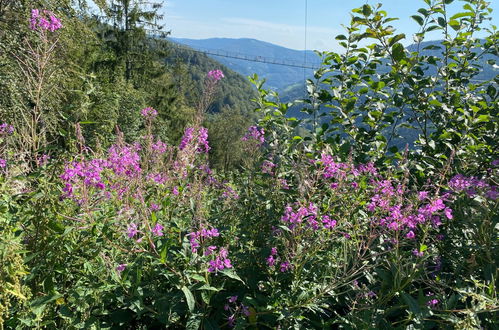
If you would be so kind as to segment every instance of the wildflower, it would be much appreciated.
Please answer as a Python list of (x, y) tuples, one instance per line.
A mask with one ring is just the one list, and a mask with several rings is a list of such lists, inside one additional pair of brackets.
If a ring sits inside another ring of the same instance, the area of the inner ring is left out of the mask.
[(200, 127), (199, 129), (198, 146), (197, 151), (201, 153), (209, 153), (207, 152), (211, 149), (208, 143), (208, 129), (203, 127)]
[(151, 107), (147, 107), (143, 109), (140, 112), (143, 117), (150, 120), (154, 119), (158, 114), (157, 110)]
[(248, 306), (243, 305), (242, 303), (241, 306), (242, 312), (246, 317), (250, 316), (250, 311), (248, 307)]
[(127, 235), (130, 239), (131, 238), (137, 235), (138, 231), (137, 229), (137, 225), (134, 223), (132, 223), (128, 226), (127, 231)]
[(217, 247), (218, 246), (208, 246), (207, 249), (204, 254), (206, 256), (210, 255), (216, 251)]
[(439, 300), (435, 299), (431, 299), (431, 300), (427, 302), (427, 305), (431, 307), (432, 307), (438, 304), (439, 302)]
[(184, 134), (181, 140), (179, 147), (180, 150), (184, 150), (187, 146), (192, 141), (193, 137), (194, 128), (190, 127), (189, 127), (185, 129)]
[(151, 230), (154, 235), (157, 236), (163, 236), (163, 232), (161, 231), (165, 228), (160, 224), (156, 224), (152, 230)]
[(150, 207), (151, 211), (157, 211), (161, 208), (160, 207), (158, 204), (152, 203), (151, 203)]
[(2, 123), (0, 126), (0, 137), (4, 135), (9, 135), (13, 134), (14, 130), (14, 128), (13, 126), (6, 123)]
[(416, 249), (415, 249), (412, 251), (413, 255), (414, 255), (418, 257), (422, 257), (424, 254), (423, 252)]
[(418, 194), (418, 196), (419, 200), (423, 200), (427, 198), (428, 198), (428, 192), (426, 191), (420, 191)]
[(220, 70), (212, 70), (208, 72), (207, 77), (210, 79), (214, 80), (216, 82), (224, 78), (224, 75), (222, 71)]
[(275, 256), (276, 254), (277, 256), (277, 248), (273, 247), (271, 249), (271, 255)]
[(227, 320), (228, 320), (228, 324), (231, 328), (232, 327), (235, 325), (235, 314), (231, 315), (230, 315)]
[(406, 238), (411, 239), (415, 238), (415, 233), (413, 231), (409, 231), (406, 235)]
[(153, 150), (159, 154), (162, 154), (166, 152), (168, 148), (168, 145), (165, 143), (159, 140), (153, 144), (152, 145), (152, 150)]
[(172, 190), (173, 195), (177, 196), (179, 195), (179, 191), (177, 186), (175, 186)]
[(289, 188), (290, 188), (288, 183), (286, 179), (279, 179), (279, 183), (280, 187), (284, 190), (289, 190)]
[(444, 212), (446, 216), (449, 220), (452, 219), (453, 219), (452, 211), (453, 210), (447, 207), (444, 210)]
[(239, 296), (232, 296), (228, 298), (229, 303), (233, 303), (237, 301), (238, 297)]
[(322, 217), (322, 221), (325, 229), (331, 229), (335, 227), (337, 222), (335, 221), (337, 220), (332, 220), (329, 216), (325, 215)]
[(265, 141), (264, 134), (264, 129), (256, 126), (252, 126), (248, 128), (248, 133), (240, 140), (245, 141), (247, 141), (251, 139), (254, 140), (258, 141), (258, 146), (262, 146), (263, 145)]
[(5, 159), (0, 158), (0, 168), (5, 168), (7, 163)]
[(272, 162), (265, 159), (261, 167), (263, 173), (271, 175), (275, 174), (273, 172), (273, 168), (277, 166)]
[(63, 27), (60, 20), (51, 12), (47, 10), (40, 11), (39, 9), (32, 9), (31, 13), (30, 24), (30, 30), (47, 30), (51, 32), (54, 32), (59, 29)]
[(285, 272), (291, 269), (292, 266), (291, 265), (289, 262), (282, 262), (280, 266), (280, 270), (281, 272)]
[(269, 267), (273, 267), (274, 266), (276, 261), (273, 255), (270, 255), (266, 260), (266, 262)]
[(121, 273), (123, 271), (124, 271), (127, 265), (128, 264), (119, 264), (116, 268), (117, 271)]

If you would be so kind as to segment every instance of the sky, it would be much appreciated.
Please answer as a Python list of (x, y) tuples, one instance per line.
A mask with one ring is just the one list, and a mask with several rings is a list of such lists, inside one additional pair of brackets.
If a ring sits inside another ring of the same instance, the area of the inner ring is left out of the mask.
[[(412, 44), (412, 35), (418, 30), (419, 26), (410, 16), (415, 14), (420, 7), (427, 7), (423, 0), (264, 0), (167, 0), (163, 1), (164, 29), (171, 32), (171, 37), (179, 38), (203, 39), (216, 37), (235, 38), (252, 38), (294, 49), (298, 49), (339, 51), (340, 49), (334, 36), (345, 33), (342, 24), (347, 25), (350, 20), (350, 10), (366, 3), (372, 4), (382, 3), (385, 11), (392, 17), (400, 17), (399, 21), (393, 21), (392, 25), (399, 31), (406, 34), (407, 38), (401, 42), (407, 45)], [(499, 25), (499, 0), (490, 0), (493, 11), (491, 24)], [(451, 11), (458, 9), (464, 4), (461, 0), (451, 6)], [(439, 39), (436, 34), (426, 40)], [(305, 34), (305, 20), (307, 28)]]

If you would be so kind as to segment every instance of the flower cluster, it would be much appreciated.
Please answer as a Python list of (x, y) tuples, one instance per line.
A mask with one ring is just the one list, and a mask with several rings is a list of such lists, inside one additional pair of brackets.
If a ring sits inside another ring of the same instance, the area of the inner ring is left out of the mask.
[[(216, 272), (222, 270), (226, 268), (232, 268), (232, 265), (230, 260), (228, 257), (228, 250), (224, 248), (220, 248), (219, 254), (215, 256), (215, 259), (209, 261), (209, 265), (208, 270), (211, 273)], [(216, 247), (215, 246), (211, 247), (216, 249)]]
[(191, 233), (187, 234), (191, 248), (191, 253), (196, 254), (199, 249), (205, 246), (203, 254), (205, 256), (212, 256), (212, 258), (208, 263), (208, 272), (213, 273), (222, 270), (226, 268), (233, 268), (230, 260), (228, 257), (228, 250), (222, 247), (218, 248), (218, 247), (214, 245), (210, 245), (206, 246), (205, 243), (212, 238), (220, 236), (218, 229), (214, 228), (209, 229), (203, 228), (202, 229)]
[(157, 110), (151, 107), (147, 107), (143, 109), (140, 112), (143, 117), (150, 120), (154, 119), (158, 114)]
[(465, 192), (468, 196), (472, 197), (478, 194), (480, 191), (484, 192), (488, 199), (496, 200), (498, 196), (499, 192), (497, 186), (488, 184), (485, 180), (479, 179), (475, 177), (467, 177), (461, 174), (459, 174), (450, 179), (448, 186), (455, 192)]
[(217, 228), (207, 229), (204, 228), (198, 231), (189, 233), (188, 235), (192, 253), (197, 253), (198, 249), (200, 248), (203, 241), (203, 240), (208, 239), (219, 236), (219, 232)]
[(292, 206), (289, 205), (285, 207), (284, 214), (281, 218), (281, 221), (285, 222), (291, 230), (295, 229), (299, 226), (304, 224), (306, 228), (310, 228), (314, 230), (319, 230), (320, 226), (318, 219), (318, 207), (312, 203), (308, 203), (310, 204), (306, 206), (297, 205), (298, 209), (295, 211)]
[(265, 140), (264, 133), (264, 129), (256, 126), (252, 126), (248, 128), (248, 133), (242, 137), (242, 141), (244, 141), (253, 140), (258, 141), (258, 146), (262, 146), (264, 144)]
[(14, 130), (14, 128), (13, 126), (6, 123), (2, 123), (0, 126), (0, 138), (5, 136), (13, 134)]
[[(270, 255), (266, 258), (267, 266), (273, 268), (277, 262), (280, 258), (277, 255), (277, 248), (273, 247), (270, 251)], [(291, 264), (287, 261), (282, 261), (279, 266), (279, 270), (282, 273), (286, 272), (292, 268), (293, 268)]]
[(30, 30), (46, 30), (52, 32), (54, 32), (59, 29), (63, 27), (61, 21), (51, 12), (47, 10), (32, 9), (31, 13), (30, 26)]
[(212, 80), (217, 81), (221, 80), (223, 77), (224, 79), (224, 75), (222, 71), (217, 69), (218, 70), (212, 70), (208, 72), (207, 77)]
[(239, 304), (237, 301), (238, 300), (238, 296), (231, 296), (227, 298), (228, 304), (227, 302), (224, 306), (224, 310), (228, 312), (230, 312), (230, 314), (227, 319), (227, 323), (229, 327), (234, 327), (237, 317), (241, 314), (247, 317), (250, 316), (250, 311), (248, 307), (242, 303)]
[(264, 160), (264, 161), (261, 167), (262, 171), (262, 173), (268, 174), (270, 175), (274, 175), (273, 170), (276, 166), (277, 165), (268, 160)]
[[(197, 139), (195, 148), (198, 153), (207, 153), (211, 149), (208, 142), (208, 128), (200, 127), (197, 132)], [(186, 128), (183, 136), (179, 145), (179, 150), (183, 150), (187, 148), (194, 140), (194, 135), (196, 131), (194, 127)]]
[(130, 179), (135, 178), (141, 173), (140, 160), (138, 153), (139, 146), (126, 146), (120, 147), (114, 144), (108, 151), (108, 157), (104, 159), (83, 160), (79, 162), (73, 162), (66, 165), (64, 173), (60, 177), (65, 185), (63, 189), (64, 193), (63, 198), (69, 198), (74, 196), (74, 187), (82, 184), (83, 189), (90, 187), (96, 188), (103, 191), (106, 187), (102, 173), (106, 170), (111, 170), (115, 177), (115, 179), (120, 178)]

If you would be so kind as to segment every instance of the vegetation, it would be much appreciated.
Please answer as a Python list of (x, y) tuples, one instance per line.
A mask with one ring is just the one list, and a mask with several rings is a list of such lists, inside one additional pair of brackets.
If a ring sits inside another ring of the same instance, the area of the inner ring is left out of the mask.
[[(499, 157), (497, 152), (498, 116), (497, 77), (474, 83), (484, 59), (492, 62), (498, 54), (498, 32), (492, 27), (484, 40), (473, 36), (482, 29), (491, 10), (483, 0), (463, 0), (463, 13), (449, 13), (445, 7), (453, 0), (428, 0), (413, 18), (422, 26), (416, 34), (420, 48), (406, 50), (400, 43), (405, 36), (395, 32), (383, 7), (366, 5), (353, 10), (347, 34), (339, 36), (344, 53), (322, 52), (323, 66), (307, 84), (308, 97), (297, 102), (306, 116), (296, 118), (289, 114), (293, 102), (280, 103), (277, 93), (264, 89), (264, 82), (252, 77), (256, 92), (246, 88), (240, 77), (204, 57), (169, 48), (164, 40), (148, 37), (136, 18), (147, 14), (147, 23), (154, 23), (154, 15), (139, 1), (98, 2), (108, 18), (122, 22), (133, 12), (127, 28), (88, 16), (84, 7), (62, 0), (39, 3), (0, 0), (0, 115), (0, 328), (95, 329), (218, 328), (317, 328), (380, 329), (493, 328), (498, 321), (497, 254)], [(425, 51), (425, 33), (438, 30), (443, 33), (442, 57)], [(401, 150), (390, 144), (404, 128), (415, 132), (418, 137), (413, 146)], [(133, 54), (138, 44), (149, 48), (135, 63)], [(249, 115), (247, 99), (254, 96), (256, 114)]]

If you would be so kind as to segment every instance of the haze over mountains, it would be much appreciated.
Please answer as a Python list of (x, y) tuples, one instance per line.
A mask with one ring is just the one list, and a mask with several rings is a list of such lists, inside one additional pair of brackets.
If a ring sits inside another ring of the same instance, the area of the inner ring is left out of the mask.
[[(170, 40), (179, 44), (185, 45), (197, 50), (206, 51), (226, 52), (230, 56), (241, 56), (247, 55), (248, 58), (256, 60), (275, 59), (282, 62), (298, 64), (306, 63), (308, 66), (319, 67), (321, 63), (320, 57), (312, 51), (295, 50), (254, 39), (243, 38), (239, 39), (222, 38), (198, 39), (172, 38)], [(277, 90), (286, 99), (301, 98), (305, 89), (304, 84), (305, 79), (313, 76), (313, 70), (296, 67), (251, 61), (234, 58), (212, 55), (208, 55), (212, 58), (245, 77), (250, 76), (255, 73), (261, 78), (266, 78), (266, 87)], [(499, 74), (499, 66), (488, 64), (489, 60), (498, 60), (497, 56), (489, 56), (479, 61), (484, 70), (475, 78), (482, 80), (492, 79)], [(420, 44), (421, 49), (430, 46), (439, 46), (442, 41), (427, 41)], [(435, 49), (421, 51), (426, 55), (441, 56), (442, 50)], [(416, 49), (413, 44), (406, 48), (411, 52)], [(429, 70), (430, 75), (435, 73)]]
[[(254, 39), (243, 38), (239, 39), (221, 38), (199, 39), (172, 38), (171, 40), (177, 43), (185, 45), (197, 50), (212, 51), (223, 51), (228, 53), (228, 55), (245, 55), (256, 60), (274, 59), (288, 63), (303, 64), (306, 60), (307, 66), (320, 67), (321, 60), (315, 52), (309, 51), (294, 50), (266, 42), (261, 41)], [(313, 70), (296, 67), (251, 61), (214, 55), (209, 56), (226, 66), (246, 77), (256, 73), (260, 78), (266, 78), (266, 87), (274, 89), (281, 90), (296, 83), (304, 81), (304, 77), (308, 77), (313, 75)]]

